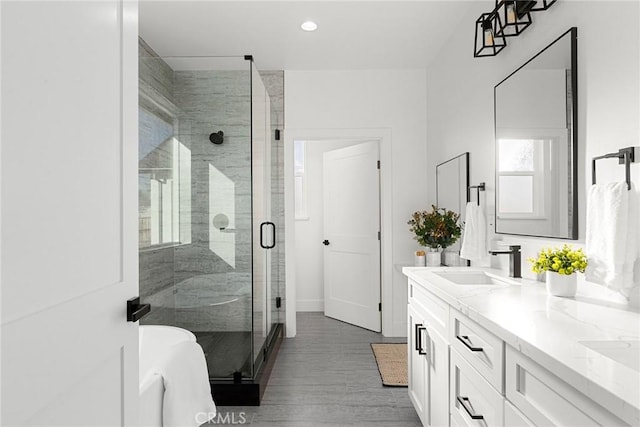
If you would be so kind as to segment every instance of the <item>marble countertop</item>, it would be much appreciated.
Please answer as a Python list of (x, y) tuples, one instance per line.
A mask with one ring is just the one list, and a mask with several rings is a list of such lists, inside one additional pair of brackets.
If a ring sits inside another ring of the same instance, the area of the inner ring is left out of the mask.
[[(503, 271), (486, 268), (445, 268), (403, 267), (403, 274), (417, 282), (456, 309), (460, 311), (557, 376), (631, 425), (640, 425), (640, 360), (622, 363), (605, 356), (587, 346), (582, 342), (597, 341), (626, 341), (637, 347), (640, 342), (640, 312), (625, 305), (605, 300), (600, 286), (587, 283), (579, 283), (577, 295), (573, 298), (547, 296), (544, 283), (523, 279), (508, 279), (513, 283), (509, 285), (456, 285), (433, 273), (440, 271), (461, 271), (480, 270), (504, 277)], [(626, 355), (633, 358), (639, 355), (637, 348)]]

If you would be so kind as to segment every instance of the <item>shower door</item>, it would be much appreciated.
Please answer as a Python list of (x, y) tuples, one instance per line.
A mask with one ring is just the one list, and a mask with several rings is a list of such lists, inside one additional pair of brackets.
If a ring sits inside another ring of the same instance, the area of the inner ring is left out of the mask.
[(251, 89), (252, 111), (251, 127), (252, 137), (252, 160), (253, 246), (253, 340), (254, 372), (258, 370), (263, 361), (265, 344), (271, 325), (271, 251), (275, 246), (275, 226), (271, 219), (271, 121), (270, 116), (271, 112), (270, 99), (262, 80), (253, 62), (251, 68)]

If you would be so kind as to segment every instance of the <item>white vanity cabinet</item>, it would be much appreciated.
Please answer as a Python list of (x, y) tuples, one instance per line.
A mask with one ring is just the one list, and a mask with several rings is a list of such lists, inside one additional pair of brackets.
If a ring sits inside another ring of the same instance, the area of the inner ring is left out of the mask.
[(415, 283), (409, 281), (408, 326), (408, 362), (409, 396), (424, 426), (449, 426), (449, 345), (446, 339), (448, 328), (449, 306)]
[[(425, 426), (548, 426), (610, 426), (637, 425), (633, 409), (617, 404), (605, 395), (604, 399), (593, 396), (593, 390), (588, 390), (589, 376), (583, 376), (584, 387), (567, 383), (576, 380), (575, 375), (564, 378), (555, 360), (545, 361), (549, 356), (534, 360), (526, 355), (532, 350), (521, 350), (507, 343), (514, 343), (514, 335), (503, 331), (509, 326), (488, 318), (480, 311), (474, 310), (470, 304), (475, 303), (468, 296), (475, 298), (480, 291), (468, 292), (459, 288), (449, 291), (435, 274), (422, 273), (408, 279), (408, 347), (409, 397)], [(515, 294), (520, 298), (519, 292), (528, 292), (528, 298), (536, 298), (538, 290), (533, 289), (515, 290)], [(540, 288), (546, 308), (550, 301)], [(500, 290), (492, 287), (491, 297)], [(560, 335), (550, 338), (558, 342)], [(505, 296), (500, 303), (509, 303)], [(519, 299), (515, 299), (513, 304), (519, 304)], [(569, 374), (572, 368), (565, 367)], [(492, 307), (485, 299), (487, 306)]]

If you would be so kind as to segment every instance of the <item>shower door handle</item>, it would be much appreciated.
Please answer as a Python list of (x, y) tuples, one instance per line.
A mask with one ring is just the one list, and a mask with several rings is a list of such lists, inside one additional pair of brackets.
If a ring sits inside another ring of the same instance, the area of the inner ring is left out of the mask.
[[(261, 248), (266, 249), (273, 249), (276, 245), (276, 227), (274, 223), (269, 221), (267, 221), (260, 224), (260, 244)], [(265, 244), (264, 241), (265, 234), (264, 231), (264, 227), (266, 226), (271, 226), (272, 228), (272, 243), (270, 244)]]

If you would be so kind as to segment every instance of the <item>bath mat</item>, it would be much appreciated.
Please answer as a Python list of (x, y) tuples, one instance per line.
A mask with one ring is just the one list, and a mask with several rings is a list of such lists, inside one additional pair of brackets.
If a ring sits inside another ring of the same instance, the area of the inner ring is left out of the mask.
[(373, 351), (381, 378), (383, 385), (387, 386), (402, 387), (408, 387), (407, 349), (407, 343), (371, 343), (371, 347)]

